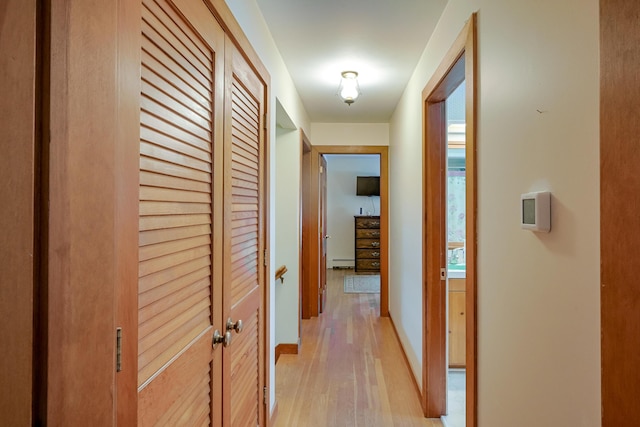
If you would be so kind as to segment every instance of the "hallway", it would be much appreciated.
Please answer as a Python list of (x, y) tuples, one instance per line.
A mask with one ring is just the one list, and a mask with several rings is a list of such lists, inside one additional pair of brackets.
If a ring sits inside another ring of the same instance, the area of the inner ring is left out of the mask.
[(302, 321), (302, 344), (298, 355), (281, 355), (276, 366), (276, 396), (278, 411), (275, 427), (303, 426), (308, 427), (370, 427), (409, 426), (442, 427), (440, 420), (428, 420), (423, 417), (417, 392), (389, 318), (379, 318), (379, 294), (344, 294), (343, 289), (344, 275), (353, 274), (353, 270), (327, 270), (327, 310), (319, 317)]

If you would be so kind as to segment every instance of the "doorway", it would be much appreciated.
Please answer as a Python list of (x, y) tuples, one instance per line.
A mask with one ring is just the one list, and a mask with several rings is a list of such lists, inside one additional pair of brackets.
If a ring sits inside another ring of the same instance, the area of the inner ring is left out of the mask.
[(318, 292), (321, 281), (320, 270), (321, 256), (326, 234), (304, 230), (320, 230), (321, 215), (320, 211), (321, 201), (321, 177), (320, 168), (323, 155), (338, 154), (367, 154), (380, 155), (380, 203), (379, 207), (380, 225), (380, 316), (388, 317), (388, 147), (384, 146), (312, 146), (310, 153), (304, 153), (302, 165), (303, 193), (302, 201), (303, 219), (302, 248), (305, 255), (303, 259), (304, 271), (302, 295), (303, 318), (316, 317), (319, 313), (319, 299), (322, 295)]
[[(423, 293), (423, 409), (427, 417), (441, 417), (447, 414), (447, 388), (449, 363), (448, 327), (451, 322), (448, 316), (449, 290), (460, 291), (446, 278), (452, 268), (448, 268), (448, 261), (452, 260), (454, 250), (464, 252), (464, 295), (460, 304), (464, 306), (464, 363), (466, 372), (465, 379), (465, 426), (473, 427), (477, 426), (476, 333), (476, 231), (475, 214), (477, 205), (475, 155), (476, 82), (475, 78), (476, 58), (476, 15), (473, 14), (423, 91), (424, 136), (423, 181), (424, 190), (423, 207), (425, 214), (423, 245), (423, 282), (425, 287)], [(465, 183), (464, 197), (466, 210), (463, 242), (449, 242), (447, 224), (447, 169), (449, 140), (446, 101), (465, 81), (464, 109), (465, 125), (464, 131)], [(459, 299), (457, 294), (451, 304)]]
[(327, 154), (322, 156), (327, 160), (326, 178), (327, 182), (326, 210), (328, 235), (327, 241), (327, 269), (341, 270), (346, 269), (347, 280), (353, 279), (355, 275), (366, 275), (375, 276), (367, 279), (359, 278), (355, 280), (368, 281), (373, 285), (379, 278), (380, 257), (379, 224), (380, 200), (379, 191), (380, 155)]
[(446, 125), (447, 131), (446, 148), (446, 212), (447, 272), (447, 330), (448, 334), (447, 355), (447, 412), (446, 419), (448, 427), (465, 427), (465, 388), (466, 366), (465, 356), (466, 344), (465, 300), (466, 294), (466, 199), (465, 112), (465, 102), (466, 86), (464, 81), (445, 100)]

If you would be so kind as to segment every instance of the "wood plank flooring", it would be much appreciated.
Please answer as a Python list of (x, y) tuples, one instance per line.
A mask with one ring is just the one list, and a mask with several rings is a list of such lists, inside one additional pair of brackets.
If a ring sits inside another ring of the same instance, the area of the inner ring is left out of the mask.
[(274, 427), (379, 427), (404, 426), (443, 427), (439, 419), (424, 419), (416, 390), (389, 318), (379, 318), (379, 294), (343, 294), (343, 278), (345, 274), (354, 274), (352, 270), (328, 270), (327, 279), (328, 285), (326, 310), (320, 317), (302, 321), (302, 344), (298, 355), (281, 354), (276, 366), (276, 397), (278, 404), (278, 413)]

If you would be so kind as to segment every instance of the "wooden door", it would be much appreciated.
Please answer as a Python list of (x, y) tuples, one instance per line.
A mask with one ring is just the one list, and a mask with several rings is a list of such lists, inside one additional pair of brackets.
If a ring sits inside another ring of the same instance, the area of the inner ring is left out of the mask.
[(319, 312), (323, 313), (326, 302), (327, 281), (326, 276), (326, 269), (327, 261), (326, 257), (327, 251), (327, 239), (329, 238), (327, 228), (327, 165), (326, 158), (322, 155), (320, 155), (320, 201), (319, 199), (320, 212), (319, 216), (320, 220), (320, 236), (319, 240), (321, 245), (320, 255), (319, 290)]
[(143, 0), (142, 12), (140, 174), (138, 353), (138, 425), (219, 425), (221, 418), (221, 349), (212, 350), (214, 323), (220, 328), (222, 262), (221, 231), (222, 138), (221, 111), (223, 93), (219, 87), (224, 80), (224, 33), (201, 0)]
[(264, 320), (265, 270), (266, 266), (264, 188), (266, 181), (264, 166), (265, 156), (265, 86), (257, 74), (235, 46), (227, 38), (226, 65), (225, 125), (224, 182), (224, 306), (223, 311), (227, 329), (234, 329), (232, 344), (223, 350), (223, 402), (224, 426), (252, 427), (265, 425), (264, 400)]

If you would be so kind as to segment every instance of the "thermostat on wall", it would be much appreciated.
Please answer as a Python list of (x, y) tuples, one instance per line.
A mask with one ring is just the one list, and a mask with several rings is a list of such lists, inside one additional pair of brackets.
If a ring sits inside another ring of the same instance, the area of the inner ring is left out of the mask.
[(523, 194), (521, 196), (521, 228), (539, 232), (549, 232), (551, 228), (551, 201), (550, 192), (535, 192)]

